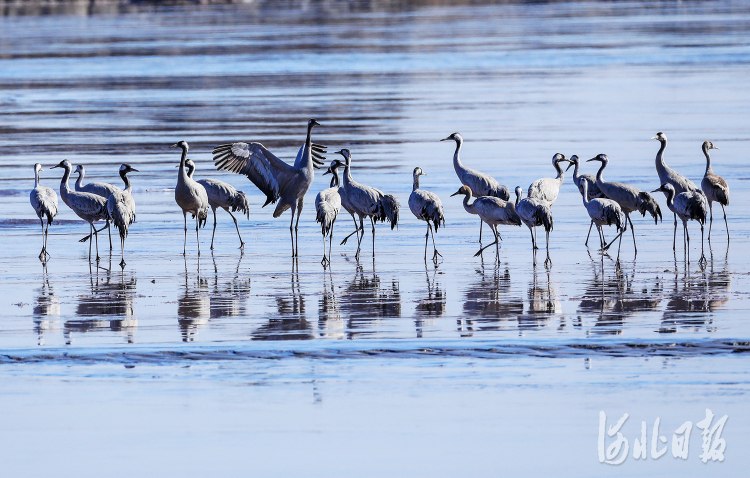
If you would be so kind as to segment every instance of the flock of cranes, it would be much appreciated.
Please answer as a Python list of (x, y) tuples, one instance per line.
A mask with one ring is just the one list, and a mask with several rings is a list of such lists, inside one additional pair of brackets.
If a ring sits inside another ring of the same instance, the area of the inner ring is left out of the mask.
[[(528, 226), (533, 250), (537, 249), (536, 227), (543, 227), (546, 235), (546, 265), (551, 265), (549, 237), (554, 225), (552, 209), (564, 180), (565, 171), (574, 166), (573, 180), (580, 193), (591, 223), (586, 241), (587, 246), (592, 227), (596, 225), (602, 254), (618, 240), (618, 267), (622, 236), (630, 227), (636, 255), (637, 249), (631, 213), (637, 211), (643, 216), (647, 213), (657, 222), (662, 216), (659, 204), (649, 193), (624, 183), (605, 181), (602, 174), (609, 162), (607, 155), (601, 154), (588, 160), (601, 163), (596, 176), (579, 174), (580, 162), (576, 154), (568, 158), (558, 152), (552, 157), (552, 164), (557, 174), (554, 178), (542, 178), (531, 183), (524, 199), (520, 185), (515, 188), (515, 201), (510, 201), (510, 190), (489, 175), (464, 166), (459, 156), (464, 140), (457, 132), (440, 141), (454, 140), (456, 144), (453, 160), (454, 169), (462, 186), (451, 196), (462, 195), (464, 211), (480, 217), (480, 247), (475, 256), (503, 239), (497, 226)], [(305, 196), (314, 180), (314, 170), (322, 167), (327, 148), (311, 141), (312, 129), (320, 124), (313, 119), (308, 121), (306, 138), (292, 166), (279, 158), (258, 142), (237, 142), (218, 146), (212, 151), (216, 168), (247, 176), (267, 197), (264, 206), (275, 203), (274, 218), (291, 209), (290, 232), (293, 256), (298, 256), (298, 227)], [(340, 242), (342, 246), (353, 235), (357, 235), (357, 258), (365, 235), (364, 221), (367, 217), (371, 222), (374, 254), (375, 223), (388, 221), (392, 229), (398, 225), (400, 204), (396, 198), (373, 187), (356, 182), (352, 176), (352, 154), (347, 148), (336, 151), (343, 159), (333, 159), (324, 174), (332, 174), (330, 186), (319, 193), (315, 199), (316, 220), (320, 225), (323, 238), (323, 265), (330, 262), (334, 224), (342, 208), (351, 215), (355, 229)], [(64, 203), (90, 225), (90, 234), (80, 240), (89, 240), (89, 259), (94, 241), (98, 260), (98, 233), (112, 224), (119, 230), (122, 258), (120, 264), (124, 268), (124, 243), (136, 215), (131, 183), (127, 175), (138, 170), (124, 163), (119, 170), (125, 189), (106, 183), (83, 183), (85, 168), (79, 164), (74, 171), (80, 175), (72, 190), (68, 183), (73, 167), (67, 159), (52, 167), (64, 169), (59, 193)], [(661, 132), (652, 138), (662, 143), (655, 159), (660, 187), (651, 192), (663, 191), (675, 219), (673, 250), (676, 250), (677, 216), (682, 220), (685, 251), (689, 248), (688, 221), (695, 220), (700, 224), (702, 238), (700, 262), (706, 261), (703, 251), (703, 226), (710, 213), (708, 241), (711, 235), (713, 201), (722, 207), (729, 242), (729, 233), (725, 207), (729, 204), (729, 189), (725, 180), (713, 173), (709, 149), (719, 149), (707, 140), (702, 146), (707, 165), (701, 188), (666, 165), (664, 158), (668, 138)], [(184, 219), (184, 239), (183, 254), (186, 254), (188, 212), (195, 220), (196, 239), (200, 256), (199, 229), (206, 224), (209, 207), (213, 211), (214, 223), (211, 245), (213, 251), (217, 208), (223, 208), (233, 218), (242, 250), (244, 244), (234, 212), (240, 212), (249, 218), (249, 201), (245, 194), (225, 182), (210, 178), (194, 180), (195, 165), (187, 156), (189, 149), (187, 142), (181, 141), (171, 146), (182, 150), (175, 190), (175, 201), (182, 210)], [(420, 176), (426, 175), (419, 166), (413, 169), (413, 189), (408, 201), (409, 208), (416, 218), (427, 223), (424, 258), (426, 262), (430, 235), (433, 243), (432, 261), (437, 262), (442, 255), (437, 250), (434, 234), (446, 222), (442, 204), (437, 194), (420, 188)], [(44, 261), (48, 260), (47, 241), (48, 227), (57, 213), (58, 200), (55, 191), (39, 184), (40, 164), (35, 164), (35, 187), (31, 192), (30, 201), (42, 225), (43, 243), (39, 258)], [(481, 243), (482, 227), (485, 222), (494, 234), (494, 241), (484, 247)], [(608, 244), (602, 226), (615, 226), (617, 234)], [(97, 230), (93, 224), (104, 220), (106, 225)]]

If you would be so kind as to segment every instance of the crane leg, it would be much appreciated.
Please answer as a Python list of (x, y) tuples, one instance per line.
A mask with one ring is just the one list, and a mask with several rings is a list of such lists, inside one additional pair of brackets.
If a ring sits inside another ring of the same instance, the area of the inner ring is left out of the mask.
[(709, 200), (708, 202), (709, 204), (710, 220), (709, 225), (708, 240), (709, 244), (711, 240), (711, 233), (713, 218), (712, 209), (713, 203), (714, 202)]
[(537, 232), (536, 226), (535, 225), (533, 229), (534, 237), (534, 249), (538, 249), (537, 240), (537, 236), (536, 232)]
[[(476, 257), (480, 255), (483, 251), (489, 247), (498, 243), (498, 238), (496, 234), (494, 234), (494, 230), (493, 232), (493, 235), (495, 235), (495, 239), (496, 240), (491, 243), (485, 246), (480, 248), (474, 255), (474, 257)], [(533, 240), (533, 235), (532, 238)]]
[(324, 232), (323, 237), (323, 257), (321, 261), (321, 264), (325, 266), (327, 262), (326, 251), (326, 237)]
[[(591, 231), (594, 224), (593, 219), (590, 224), (590, 226), (585, 243), (585, 246), (588, 246), (588, 243)], [(600, 233), (600, 237), (601, 239), (601, 235)], [(603, 248), (603, 245), (602, 246)]]
[(46, 224), (44, 236), (44, 247), (45, 255), (48, 257), (52, 256), (48, 253), (47, 249), (48, 237), (48, 231), (51, 220), (50, 222), (49, 218)]
[[(359, 232), (359, 227), (358, 227), (356, 219), (353, 213), (351, 213), (351, 216), (354, 222), (355, 226), (355, 231), (350, 234), (344, 238), (340, 244), (340, 245), (344, 245), (351, 236), (352, 235)], [(358, 237), (359, 239), (359, 233), (358, 235), (357, 233)]]
[(186, 215), (186, 211), (183, 211), (184, 223), (184, 241), (183, 256), (186, 256), (186, 238), (187, 234)]
[(534, 250), (536, 249), (535, 245), (535, 241), (533, 231), (531, 226), (527, 226), (529, 229), (532, 241), (532, 250)]
[(550, 267), (548, 266), (552, 266), (552, 262), (549, 253), (549, 231), (546, 231), (546, 248), (547, 256), (545, 262), (545, 266)]
[(296, 210), (296, 203), (295, 201), (292, 205), (291, 210), (290, 229), (289, 227), (290, 233), (291, 243), (292, 253), (292, 257), (295, 257), (294, 231), (294, 217)]
[(701, 258), (699, 259), (699, 263), (706, 263), (707, 261), (704, 251), (704, 224), (701, 223)]
[(123, 269), (126, 264), (124, 260), (124, 239), (121, 235), (121, 260), (120, 265)]
[(481, 246), (482, 240), (482, 236), (483, 222), (480, 218), (480, 231), (479, 242)]
[[(100, 260), (100, 258), (98, 250), (98, 233), (94, 227), (94, 235), (96, 243), (96, 261), (99, 262)], [(93, 225), (92, 223), (92, 227), (93, 229)]]
[[(600, 250), (604, 250), (603, 249), (605, 245), (601, 226), (597, 225), (597, 231), (599, 236), (600, 242)], [(593, 221), (591, 223), (593, 226)]]
[[(627, 222), (630, 224), (631, 233), (633, 238), (635, 255), (637, 255), (637, 248), (636, 241), (634, 233), (634, 226), (630, 217), (629, 214), (625, 214)], [(618, 254), (619, 256), (619, 251)]]
[(196, 236), (198, 253), (198, 257), (200, 257), (200, 247), (199, 234), (199, 230), (200, 220), (197, 214), (196, 215)]
[(44, 260), (41, 258), (45, 257), (46, 251), (46, 237), (45, 233), (44, 222), (42, 218), (40, 216), (40, 221), (42, 230), (43, 246), (39, 255), (40, 260)]
[(295, 257), (298, 257), (298, 233), (299, 221), (303, 207), (304, 199), (302, 196), (297, 203), (297, 217), (294, 230), (295, 238), (294, 244), (295, 248), (295, 254), (294, 252)]
[(617, 268), (619, 269), (620, 267), (620, 251), (621, 247), (622, 235), (621, 235), (619, 240), (618, 247), (618, 253), (616, 263)]
[(673, 251), (676, 251), (676, 238), (677, 224), (677, 220), (676, 213), (674, 213), (674, 228), (673, 247)]
[(430, 224), (428, 220), (427, 225), (427, 229), (425, 237), (424, 259), (425, 263), (426, 261), (426, 255), (428, 243), (428, 241), (430, 233)]
[(493, 231), (495, 235), (496, 239), (496, 257), (499, 261), (499, 240), (503, 240), (497, 228), (497, 225), (493, 225), (491, 228)]
[[(88, 234), (90, 235), (85, 236), (78, 241), (81, 242), (85, 242), (88, 240), (90, 240), (93, 235), (93, 233)], [(96, 232), (100, 232), (107, 228), (108, 228), (109, 223), (106, 223), (99, 229), (94, 228)]]
[[(92, 244), (93, 241), (89, 241), (89, 256), (88, 258), (90, 263), (91, 258), (91, 254)], [(92, 231), (91, 234), (93, 234), (93, 229), (94, 231), (93, 225), (94, 224), (90, 223), (90, 231)]]
[(106, 226), (108, 231), (110, 247), (110, 252), (113, 248), (111, 238), (111, 227), (110, 222), (108, 219), (106, 222)]
[(217, 226), (216, 209), (212, 207), (213, 213), (214, 222), (213, 227), (212, 238), (211, 243), (210, 250), (214, 251), (214, 241), (216, 226)]
[(361, 230), (362, 234), (358, 234), (358, 246), (357, 251), (354, 258), (358, 259), (361, 248), (361, 242), (363, 238), (364, 234), (364, 230), (363, 221), (364, 216), (360, 216), (359, 218), (360, 222), (359, 226), (359, 230)]
[(437, 263), (437, 258), (438, 256), (442, 257), (442, 256), (438, 251), (435, 244), (434, 235), (435, 230), (432, 228), (430, 223), (428, 221), (428, 226), (430, 227), (430, 231), (432, 235), (433, 248), (434, 250), (433, 257), (433, 261)]
[(371, 215), (370, 220), (371, 218), (372, 232), (372, 240), (373, 256), (374, 258), (375, 250), (375, 226), (374, 219)]
[[(725, 224), (727, 233), (728, 244), (730, 241), (730, 237), (728, 227), (727, 218), (724, 205), (722, 204), (721, 204), (724, 215)], [(45, 242), (45, 248), (46, 246), (46, 240)]]
[(688, 258), (688, 263), (689, 261), (689, 232), (687, 224), (687, 222), (683, 222), (684, 232), (684, 237), (686, 240), (685, 250)]
[[(236, 227), (237, 233), (238, 231), (238, 236), (241, 244), (239, 248), (244, 251), (244, 243), (242, 240), (238, 225), (237, 219), (235, 217), (228, 209), (225, 209), (230, 215), (232, 218)], [(213, 237), (212, 239), (212, 246), (213, 244)]]

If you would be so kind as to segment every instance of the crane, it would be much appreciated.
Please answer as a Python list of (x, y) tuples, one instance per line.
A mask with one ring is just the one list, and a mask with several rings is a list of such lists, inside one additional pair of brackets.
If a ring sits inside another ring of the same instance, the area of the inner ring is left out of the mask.
[[(47, 239), (49, 226), (57, 214), (58, 206), (58, 197), (54, 190), (48, 187), (40, 185), (40, 172), (43, 170), (41, 164), (37, 163), (34, 166), (35, 182), (35, 186), (30, 193), (30, 202), (37, 215), (40, 220), (43, 234), (43, 246), (39, 255), (40, 260), (44, 263), (49, 255), (47, 251)], [(47, 225), (45, 229), (44, 220), (45, 215), (47, 219)]]
[(729, 203), (729, 188), (727, 182), (720, 176), (713, 173), (710, 155), (709, 154), (709, 149), (719, 149), (709, 141), (705, 141), (702, 146), (702, 149), (706, 158), (707, 164), (706, 170), (701, 184), (701, 188), (707, 199), (710, 213), (710, 218), (708, 239), (710, 244), (711, 232), (711, 228), (713, 220), (712, 213), (712, 205), (714, 201), (718, 202), (721, 206), (723, 210), (728, 242), (730, 241), (727, 219), (725, 208)]
[(411, 211), (417, 219), (427, 222), (427, 230), (425, 238), (425, 245), (424, 258), (426, 262), (427, 245), (429, 236), (432, 232), (433, 247), (434, 251), (433, 256), (433, 262), (438, 262), (438, 256), (443, 257), (437, 250), (434, 239), (434, 234), (441, 225), (445, 226), (445, 219), (442, 204), (439, 197), (434, 193), (420, 189), (419, 180), (419, 175), (426, 175), (420, 167), (416, 167), (413, 171), (413, 190), (410, 195), (408, 203)]
[(170, 147), (177, 148), (181, 148), (182, 152), (175, 190), (175, 201), (182, 210), (184, 219), (184, 241), (183, 256), (186, 256), (186, 243), (187, 229), (186, 216), (188, 212), (196, 219), (196, 234), (198, 254), (200, 258), (199, 228), (205, 226), (207, 218), (209, 205), (208, 201), (208, 197), (204, 186), (198, 183), (189, 177), (186, 170), (186, 163), (189, 146), (186, 141), (180, 141)]

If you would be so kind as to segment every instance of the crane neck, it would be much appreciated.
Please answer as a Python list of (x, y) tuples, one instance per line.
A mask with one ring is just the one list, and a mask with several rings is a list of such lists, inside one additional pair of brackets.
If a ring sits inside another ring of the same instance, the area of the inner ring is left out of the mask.
[(558, 183), (562, 184), (564, 180), (564, 171), (561, 167), (559, 163), (561, 162), (557, 161), (553, 163), (553, 165), (557, 172), (558, 173), (555, 179), (559, 182)]
[(668, 167), (664, 160), (664, 152), (667, 146), (667, 140), (660, 140), (660, 148), (657, 153), (655, 159), (655, 165), (658, 173), (661, 175), (667, 171)]
[(35, 188), (38, 188), (40, 184), (40, 180), (39, 171), (37, 170), (35, 170)]
[(708, 147), (709, 146), (705, 145), (702, 148), (704, 154), (706, 158), (707, 164), (706, 168), (705, 175), (711, 174), (713, 173), (712, 168), (711, 160)]
[(515, 191), (516, 197), (515, 206), (516, 208), (521, 200), (521, 192), (518, 190)]
[(76, 190), (80, 190), (83, 186), (82, 182), (84, 178), (85, 174), (85, 170), (82, 166), (78, 171), (78, 179), (76, 180), (75, 185)]
[(181, 183), (187, 182), (189, 177), (186, 171), (186, 162), (188, 150), (187, 148), (182, 148), (181, 160), (180, 161), (178, 176), (178, 184)]
[(352, 182), (353, 182), (353, 177), (352, 179), (351, 172), (350, 161), (351, 161), (350, 157), (347, 157), (345, 162), (344, 171), (342, 179), (342, 185), (347, 186)]
[(583, 195), (583, 202), (584, 206), (588, 206), (590, 202), (588, 198), (588, 181), (584, 180), (582, 183)]
[(127, 171), (123, 170), (121, 170), (119, 174), (123, 181), (126, 187), (125, 187), (124, 191), (130, 194), (132, 190), (132, 187), (129, 179), (127, 176)]
[(574, 164), (573, 178), (574, 184), (575, 182), (576, 186), (579, 180), (579, 161), (576, 161)]
[(460, 154), (460, 150), (462, 146), (463, 141), (464, 140), (460, 139), (456, 141), (456, 148), (454, 154), (453, 160), (454, 168), (458, 174), (459, 170), (464, 168), (461, 162), (459, 154)]
[(674, 209), (674, 198), (676, 194), (675, 190), (672, 187), (665, 192), (667, 204), (670, 209)]
[(71, 191), (68, 182), (71, 173), (71, 169), (69, 167), (65, 167), (63, 176), (61, 180), (60, 191), (61, 196), (65, 200), (68, 196)]
[(340, 182), (338, 174), (338, 168), (335, 168), (331, 170), (332, 176), (333, 176), (331, 180), (330, 185), (331, 188), (340, 186)]
[(420, 186), (419, 183), (419, 175), (417, 174), (415, 174), (413, 180), (413, 191), (414, 191), (418, 190)]
[(473, 202), (475, 203), (469, 204), (469, 202), (472, 197), (471, 193), (467, 193), (464, 198), (463, 201), (463, 205), (465, 210), (470, 213), (474, 213), (474, 210), (476, 201)]
[(598, 171), (597, 170), (596, 178), (597, 182), (604, 182), (603, 177), (603, 171), (607, 165), (607, 162), (602, 161), (602, 163)]

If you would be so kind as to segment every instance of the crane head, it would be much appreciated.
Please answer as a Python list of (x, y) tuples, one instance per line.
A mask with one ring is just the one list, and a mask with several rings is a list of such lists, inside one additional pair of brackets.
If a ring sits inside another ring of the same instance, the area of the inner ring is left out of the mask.
[(420, 167), (415, 167), (415, 169), (413, 171), (413, 175), (414, 177), (418, 177), (420, 175), (426, 175)]
[(68, 171), (72, 170), (72, 166), (70, 162), (66, 159), (65, 159), (56, 165), (51, 167), (50, 169), (58, 168), (62, 168)]
[(662, 192), (667, 196), (671, 195), (669, 194), (674, 194), (675, 191), (672, 185), (668, 183), (662, 183), (660, 187), (651, 192), (653, 193), (661, 191)]
[(141, 172), (128, 164), (126, 163), (125, 163), (121, 165), (120, 170), (121, 173), (137, 172)]
[(349, 150), (347, 149), (342, 149), (340, 150), (335, 152), (335, 154), (341, 154), (344, 158), (346, 162), (346, 164), (349, 164), (351, 159), (351, 154)]
[(316, 120), (311, 118), (308, 122), (308, 128), (311, 129), (315, 126), (322, 126)]
[(703, 148), (707, 150), (710, 149), (721, 149), (717, 147), (713, 145), (714, 144), (710, 141), (704, 141), (703, 146)]
[(570, 164), (569, 165), (566, 169), (567, 172), (572, 166), (579, 164), (579, 157), (576, 155), (572, 155), (568, 160)]
[(339, 160), (337, 159), (333, 159), (328, 169), (322, 174), (324, 175), (331, 174), (337, 169), (342, 166), (343, 166), (343, 163)]
[(452, 139), (458, 143), (462, 142), (463, 140), (461, 135), (457, 132), (455, 132), (449, 136), (440, 140), (440, 141), (444, 141)]
[(78, 166), (77, 164), (75, 171), (73, 172), (80, 174), (85, 174), (85, 170), (84, 166), (79, 164)]
[(40, 163), (36, 163), (34, 166), (35, 174), (43, 170), (41, 165)]
[(555, 153), (555, 154), (552, 159), (553, 166), (560, 162), (563, 161), (570, 161), (561, 153)]
[(663, 132), (658, 132), (655, 136), (650, 139), (654, 140), (658, 140), (661, 142), (666, 142), (667, 140), (667, 139)]
[(186, 151), (189, 149), (188, 143), (186, 141), (182, 140), (177, 143), (170, 146), (171, 148), (175, 148), (178, 147)]
[(453, 193), (451, 197), (461, 194), (471, 197), (472, 196), (472, 192), (470, 188), (466, 185), (462, 185), (457, 192)]
[(586, 161), (588, 162), (595, 161), (599, 161), (606, 164), (607, 162), (608, 164), (608, 158), (606, 154), (600, 154), (595, 157), (588, 160)]

